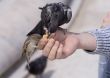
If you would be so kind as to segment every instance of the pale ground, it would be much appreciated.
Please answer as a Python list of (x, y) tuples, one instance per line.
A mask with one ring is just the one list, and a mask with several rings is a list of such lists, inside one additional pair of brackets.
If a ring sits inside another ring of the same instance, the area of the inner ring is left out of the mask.
[[(88, 54), (82, 50), (77, 50), (74, 54), (66, 59), (61, 60), (49, 61), (48, 66), (43, 76), (43, 78), (98, 78), (98, 63), (99, 57), (98, 55), (94, 55)], [(74, 22), (69, 29), (70, 31), (75, 32), (81, 32), (86, 31), (97, 28), (101, 26), (101, 22), (103, 17), (107, 12), (108, 11), (110, 11), (110, 0), (82, 0), (84, 1), (81, 8), (79, 14), (78, 12), (77, 17)], [(9, 78), (21, 78), (17, 76), (23, 72), (18, 72), (20, 73), (15, 76), (15, 75)]]

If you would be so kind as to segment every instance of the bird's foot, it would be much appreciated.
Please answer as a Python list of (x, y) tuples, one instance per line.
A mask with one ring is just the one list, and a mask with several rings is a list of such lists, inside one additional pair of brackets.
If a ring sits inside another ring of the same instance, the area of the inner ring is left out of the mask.
[(59, 26), (58, 30), (63, 32), (64, 34), (65, 35), (66, 35), (67, 29), (64, 29), (60, 27)]
[(48, 39), (49, 35), (50, 34), (45, 34), (44, 36), (43, 34), (43, 39)]

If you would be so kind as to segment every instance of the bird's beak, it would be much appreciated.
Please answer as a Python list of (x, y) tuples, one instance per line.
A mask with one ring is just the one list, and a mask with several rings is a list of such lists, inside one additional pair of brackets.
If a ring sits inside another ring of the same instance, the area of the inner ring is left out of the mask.
[(44, 8), (40, 7), (38, 8), (41, 10)]

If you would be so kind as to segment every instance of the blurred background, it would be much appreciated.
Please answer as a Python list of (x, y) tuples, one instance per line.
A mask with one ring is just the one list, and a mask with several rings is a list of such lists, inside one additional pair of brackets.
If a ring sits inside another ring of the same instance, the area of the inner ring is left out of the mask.
[[(27, 73), (25, 69), (25, 62), (22, 63), (21, 60), (22, 61), (21, 57), (22, 47), (23, 43), (26, 38), (26, 34), (35, 26), (40, 19), (40, 10), (37, 8), (43, 6), (47, 3), (58, 2), (62, 2), (68, 5), (72, 8), (72, 12), (73, 14), (72, 19), (69, 24), (64, 25), (64, 28), (68, 28), (69, 31), (76, 32), (83, 32), (95, 29), (100, 27), (101, 26), (103, 17), (110, 11), (110, 0), (0, 0), (0, 45), (1, 43), (0, 50), (0, 78), (23, 78), (23, 76)], [(43, 78), (98, 78), (98, 71), (99, 55), (94, 55), (88, 54), (82, 50), (77, 50), (74, 54), (67, 58), (66, 59), (51, 61), (48, 62), (48, 65), (43, 75)]]

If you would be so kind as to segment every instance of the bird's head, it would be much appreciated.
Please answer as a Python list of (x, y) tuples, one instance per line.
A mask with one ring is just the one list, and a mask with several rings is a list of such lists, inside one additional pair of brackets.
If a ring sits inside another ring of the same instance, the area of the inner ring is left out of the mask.
[(63, 25), (64, 23), (68, 23), (70, 20), (72, 16), (72, 12), (69, 6), (64, 4), (60, 2), (61, 3), (52, 3), (48, 4), (45, 6), (41, 8), (38, 8), (42, 10), (41, 15), (41, 19), (43, 22), (46, 28), (48, 29), (49, 33), (53, 33), (57, 31), (55, 30), (57, 30), (59, 26)]

